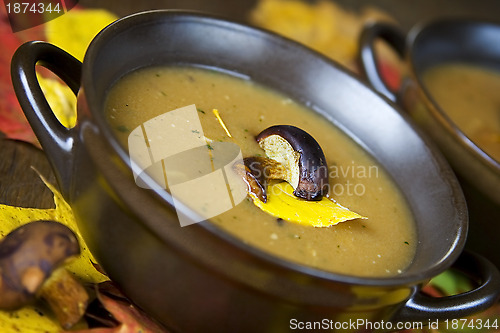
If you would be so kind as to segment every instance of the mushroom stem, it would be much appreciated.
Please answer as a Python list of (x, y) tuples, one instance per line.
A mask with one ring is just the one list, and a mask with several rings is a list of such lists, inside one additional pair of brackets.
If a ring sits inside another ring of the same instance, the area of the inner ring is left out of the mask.
[(270, 179), (286, 179), (286, 170), (284, 166), (278, 162), (272, 159), (263, 157), (248, 157), (243, 159), (243, 163), (239, 162), (234, 165), (233, 168), (243, 179), (247, 185), (248, 191), (254, 194), (260, 200), (265, 203), (267, 202), (267, 184)]
[(46, 301), (56, 316), (57, 320), (64, 329), (68, 329), (75, 325), (80, 320), (84, 314), (89, 301), (89, 295), (83, 286), (64, 268), (60, 267), (54, 271), (50, 277), (46, 280), (41, 289), (39, 294), (42, 299)]

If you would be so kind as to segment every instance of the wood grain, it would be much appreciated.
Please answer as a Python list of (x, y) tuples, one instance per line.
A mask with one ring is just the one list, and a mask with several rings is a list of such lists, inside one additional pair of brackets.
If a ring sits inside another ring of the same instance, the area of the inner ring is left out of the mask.
[(52, 193), (41, 180), (35, 169), (53, 184), (55, 184), (55, 178), (49, 163), (46, 158), (44, 152), (30, 144), (19, 141), (6, 139), (1, 133), (0, 142), (0, 203), (5, 204), (23, 207), (42, 208), (54, 208), (53, 196)]

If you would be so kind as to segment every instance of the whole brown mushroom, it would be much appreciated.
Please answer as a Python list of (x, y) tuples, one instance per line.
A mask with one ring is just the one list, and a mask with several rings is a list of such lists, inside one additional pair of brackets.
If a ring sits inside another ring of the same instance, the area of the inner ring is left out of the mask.
[(0, 309), (7, 310), (15, 310), (33, 302), (39, 297), (47, 301), (63, 327), (68, 328), (75, 324), (82, 316), (88, 302), (88, 294), (80, 283), (69, 273), (62, 266), (67, 260), (80, 254), (80, 247), (76, 235), (65, 225), (52, 221), (36, 221), (24, 225), (12, 231), (0, 241)]

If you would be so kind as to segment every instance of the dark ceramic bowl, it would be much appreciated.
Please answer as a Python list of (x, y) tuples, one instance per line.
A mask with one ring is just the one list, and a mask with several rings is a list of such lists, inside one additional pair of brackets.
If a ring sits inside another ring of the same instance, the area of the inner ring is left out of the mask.
[[(449, 118), (422, 81), (422, 76), (429, 68), (443, 64), (460, 62), (500, 72), (500, 24), (496, 23), (458, 19), (442, 19), (420, 24), (414, 27), (406, 37), (399, 28), (391, 24), (378, 23), (365, 27), (360, 40), (360, 59), (365, 76), (373, 87), (406, 110), (439, 147), (459, 177), (466, 195), (470, 216), (470, 232), (468, 245), (474, 250), (486, 255), (500, 268), (500, 252), (496, 245), (500, 242), (500, 163), (487, 154), (464, 134)], [(376, 53), (373, 47), (374, 41), (379, 38), (385, 40), (404, 58), (408, 72), (399, 91), (393, 91), (387, 87), (376, 66)]]
[[(296, 43), (264, 31), (200, 14), (164, 11), (153, 11), (130, 16), (111, 24), (95, 38), (88, 49), (83, 65), (58, 48), (42, 42), (28, 43), (20, 47), (13, 58), (12, 72), (15, 89), (26, 115), (53, 165), (62, 192), (73, 208), (83, 235), (96, 258), (112, 279), (118, 283), (130, 298), (174, 332), (274, 332), (289, 331), (294, 322), (329, 320), (338, 324), (360, 319), (376, 322), (422, 321), (465, 316), (489, 307), (499, 297), (500, 275), (494, 267), (482, 258), (471, 254), (461, 254), (467, 231), (467, 211), (462, 193), (452, 172), (444, 160), (415, 131), (402, 115), (375, 92), (331, 61)], [(122, 76), (141, 67), (168, 64), (197, 65), (242, 74), (259, 83), (273, 88), (305, 104), (347, 132), (384, 166), (404, 193), (414, 214), (418, 230), (417, 253), (410, 267), (400, 275), (388, 278), (364, 278), (330, 273), (282, 260), (244, 244), (207, 221), (181, 228), (172, 204), (172, 198), (150, 179), (145, 179), (153, 190), (142, 189), (135, 184), (126, 149), (119, 144), (103, 113), (106, 96), (111, 86)], [(49, 107), (34, 76), (36, 62), (52, 70), (78, 94), (78, 124), (72, 130), (61, 127)], [(421, 286), (453, 264), (475, 278), (479, 285), (473, 291), (453, 297), (436, 298), (428, 297), (420, 291)]]

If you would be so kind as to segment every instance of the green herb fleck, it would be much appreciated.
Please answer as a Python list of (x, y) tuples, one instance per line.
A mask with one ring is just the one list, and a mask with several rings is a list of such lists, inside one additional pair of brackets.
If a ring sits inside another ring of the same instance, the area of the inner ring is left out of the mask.
[(211, 150), (215, 149), (209, 144), (207, 144), (207, 148), (210, 150)]
[(197, 130), (193, 130), (190, 132), (198, 134), (201, 133)]
[(120, 125), (115, 128), (120, 132), (126, 133), (130, 132), (130, 130), (127, 126), (123, 125)]
[(205, 111), (199, 108), (197, 108), (197, 111), (203, 114), (205, 114)]
[(404, 244), (409, 245), (409, 242), (405, 241)]

